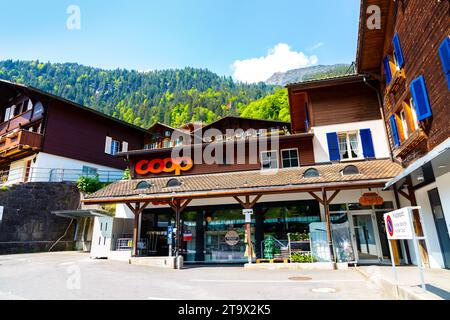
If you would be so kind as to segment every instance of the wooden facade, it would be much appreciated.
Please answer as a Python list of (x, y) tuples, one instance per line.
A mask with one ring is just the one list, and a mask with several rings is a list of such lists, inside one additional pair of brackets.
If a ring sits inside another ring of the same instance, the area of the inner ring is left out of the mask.
[(54, 155), (123, 170), (128, 166), (125, 161), (110, 154), (105, 153), (105, 140), (107, 136), (120, 141), (126, 141), (130, 150), (142, 149), (144, 141), (149, 134), (146, 130), (136, 127), (93, 110), (36, 89), (12, 83), (1, 81), (0, 86), (1, 117), (0, 130), (0, 164), (4, 170), (8, 170), (8, 166), (12, 162), (39, 152), (43, 152)]
[[(358, 75), (326, 80), (321, 80), (288, 85), (289, 98), (293, 132), (304, 132), (315, 126), (320, 126), (381, 119), (380, 109), (376, 92), (364, 82), (364, 77)], [(373, 86), (373, 81), (368, 77), (368, 82)]]
[[(449, 89), (438, 48), (450, 34), (450, 21), (449, 17), (450, 5), (449, 1), (423, 1), (419, 0), (397, 1), (367, 0), (362, 2), (360, 29), (358, 48), (358, 72), (369, 73), (380, 79), (380, 90), (383, 101), (383, 110), (387, 128), (389, 128), (389, 137), (393, 155), (397, 158), (406, 166), (423, 156), (450, 136), (450, 114), (448, 110), (450, 103)], [(411, 83), (420, 76), (423, 76), (432, 116), (414, 125), (413, 106), (411, 102)], [(368, 30), (363, 23), (368, 16), (364, 13), (367, 7), (372, 4), (379, 5), (382, 9), (383, 18), (380, 30)], [(403, 66), (399, 68), (396, 64), (393, 40), (396, 35), (398, 37), (404, 61)], [(396, 145), (393, 135), (390, 120), (393, 115), (397, 126), (400, 143)], [(383, 63), (385, 58), (388, 62), (392, 79), (389, 85), (386, 80), (386, 72)], [(378, 59), (376, 68), (374, 68), (374, 58)], [(371, 48), (376, 44), (377, 48)]]

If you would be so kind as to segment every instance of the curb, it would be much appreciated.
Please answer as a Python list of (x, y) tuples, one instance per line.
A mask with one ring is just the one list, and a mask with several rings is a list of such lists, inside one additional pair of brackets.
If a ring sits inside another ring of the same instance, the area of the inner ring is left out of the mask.
[(380, 277), (379, 276), (375, 277), (358, 267), (355, 267), (355, 270), (359, 272), (362, 276), (375, 285), (381, 289), (390, 299), (395, 300), (443, 300), (443, 299), (429, 292), (423, 292), (421, 288), (401, 285), (397, 285), (390, 281)]

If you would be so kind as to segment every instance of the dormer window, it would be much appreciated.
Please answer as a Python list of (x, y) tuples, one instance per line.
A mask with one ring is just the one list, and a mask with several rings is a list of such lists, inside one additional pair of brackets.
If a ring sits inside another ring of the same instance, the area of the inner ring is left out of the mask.
[(136, 185), (136, 189), (147, 189), (151, 187), (151, 184), (146, 181), (141, 181)]
[(306, 178), (319, 177), (320, 175), (318, 170), (314, 168), (310, 168), (308, 169), (304, 172), (303, 177)]
[(181, 181), (175, 178), (171, 178), (173, 179), (169, 179), (166, 185), (166, 187), (176, 187), (181, 186)]
[(343, 176), (359, 174), (360, 173), (358, 168), (356, 166), (352, 165), (349, 165), (345, 167), (341, 172)]

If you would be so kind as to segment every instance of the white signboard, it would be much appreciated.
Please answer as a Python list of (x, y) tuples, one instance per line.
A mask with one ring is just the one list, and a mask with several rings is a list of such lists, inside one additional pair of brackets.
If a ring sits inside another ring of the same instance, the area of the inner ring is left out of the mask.
[(245, 223), (251, 223), (251, 216), (253, 213), (253, 209), (243, 209), (243, 213), (245, 216)]
[(0, 221), (2, 221), (4, 208), (3, 206), (0, 206)]
[(393, 240), (400, 240), (413, 239), (413, 224), (411, 220), (411, 208), (408, 207), (400, 209), (384, 214), (384, 219), (386, 231), (388, 239)]

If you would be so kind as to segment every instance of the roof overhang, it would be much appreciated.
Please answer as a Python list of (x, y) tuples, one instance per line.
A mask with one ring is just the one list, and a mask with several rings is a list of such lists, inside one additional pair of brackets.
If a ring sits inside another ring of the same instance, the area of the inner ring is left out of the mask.
[[(388, 27), (387, 25), (389, 21), (388, 18), (391, 14), (390, 10), (394, 1), (390, 0), (361, 0), (360, 14), (356, 58), (356, 71), (362, 73), (374, 73), (378, 75), (382, 59), (386, 31)], [(367, 19), (377, 13), (367, 9), (371, 6), (375, 6), (380, 9), (381, 19), (379, 28), (373, 28), (369, 29), (367, 25)]]
[(290, 185), (270, 186), (247, 188), (213, 190), (194, 192), (173, 192), (154, 194), (145, 194), (137, 196), (113, 197), (95, 198), (85, 199), (81, 201), (86, 204), (103, 204), (126, 203), (146, 202), (157, 201), (166, 201), (180, 199), (190, 199), (213, 198), (254, 195), (262, 195), (277, 194), (292, 193), (309, 192), (339, 190), (348, 190), (366, 188), (382, 188), (389, 179), (374, 179), (372, 180), (363, 180), (355, 181), (315, 183), (309, 184)]
[(418, 170), (422, 170), (420, 168), (426, 164), (431, 162), (435, 176), (440, 176), (450, 171), (450, 138), (447, 138), (444, 142), (437, 146), (423, 157), (416, 161), (408, 167), (401, 173), (387, 182), (384, 189), (388, 189), (399, 182), (403, 183), (406, 178), (411, 175)]
[(52, 211), (51, 213), (57, 216), (61, 217), (74, 219), (76, 218), (97, 217), (110, 217), (111, 215), (109, 212), (101, 210), (93, 209), (91, 210), (64, 210)]
[(348, 75), (329, 78), (316, 80), (307, 81), (296, 83), (292, 83), (285, 86), (290, 91), (302, 91), (312, 89), (329, 87), (348, 84), (363, 82), (368, 76), (364, 74), (356, 74), (352, 75)]

